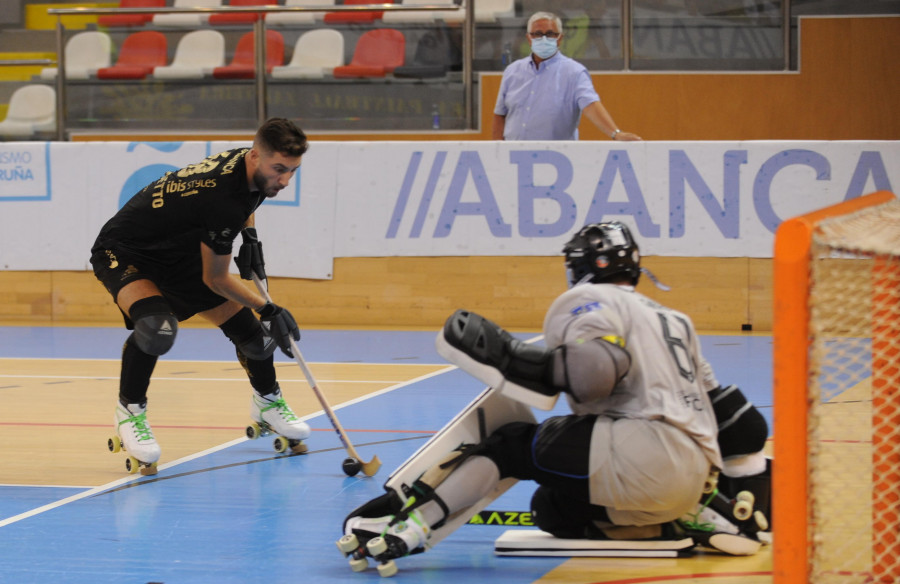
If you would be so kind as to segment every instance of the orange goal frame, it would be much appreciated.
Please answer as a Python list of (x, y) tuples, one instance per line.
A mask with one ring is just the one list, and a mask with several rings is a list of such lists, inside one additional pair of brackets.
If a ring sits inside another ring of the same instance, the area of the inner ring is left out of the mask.
[(807, 447), (809, 351), (809, 326), (810, 258), (813, 232), (818, 222), (828, 218), (850, 213), (897, 199), (892, 192), (879, 191), (784, 221), (776, 231), (773, 262), (773, 394), (774, 400), (773, 531), (773, 584), (798, 584), (808, 582), (810, 577), (808, 529), (811, 517), (809, 506), (809, 471), (807, 457)]

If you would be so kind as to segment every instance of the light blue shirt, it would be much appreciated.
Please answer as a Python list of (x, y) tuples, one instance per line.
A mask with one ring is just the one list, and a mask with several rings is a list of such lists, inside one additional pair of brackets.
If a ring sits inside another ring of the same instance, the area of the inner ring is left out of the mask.
[(581, 111), (590, 104), (600, 100), (586, 67), (576, 61), (557, 52), (554, 56), (544, 61), (536, 68), (531, 55), (513, 62), (504, 71), (494, 111), (495, 114), (505, 116), (504, 140), (577, 140)]

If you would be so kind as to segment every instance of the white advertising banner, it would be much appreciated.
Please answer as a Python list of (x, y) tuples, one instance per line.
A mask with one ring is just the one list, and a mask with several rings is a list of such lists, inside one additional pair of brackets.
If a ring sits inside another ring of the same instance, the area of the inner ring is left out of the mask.
[[(618, 219), (632, 227), (645, 255), (723, 257), (771, 257), (775, 228), (786, 218), (878, 190), (895, 190), (900, 183), (900, 142), (627, 142), (313, 142), (290, 186), (256, 212), (269, 275), (321, 279), (332, 278), (333, 257), (527, 255), (557, 255), (565, 241), (585, 223)], [(166, 172), (197, 162), (207, 155), (248, 143), (210, 142), (12, 143), (0, 143), (0, 270), (87, 270), (92, 242), (103, 223), (133, 194)]]
[(585, 223), (619, 219), (632, 227), (645, 255), (741, 257), (771, 257), (774, 232), (781, 220), (876, 190), (889, 190), (900, 183), (900, 142), (769, 142), (725, 143), (501, 142), (461, 143), (382, 143), (376, 148), (362, 144), (346, 145), (340, 156), (337, 225), (348, 234), (335, 242), (336, 256), (551, 255), (559, 253), (564, 242)]
[[(90, 249), (101, 227), (130, 197), (165, 173), (199, 161), (208, 155), (249, 144), (240, 142), (91, 142), (83, 143), (0, 143), (0, 270), (89, 270)], [(331, 278), (333, 265), (334, 189), (336, 148), (326, 144), (317, 144), (315, 150), (309, 153), (289, 186), (275, 199), (267, 200), (257, 212), (256, 220), (260, 230), (269, 275), (323, 279)], [(307, 184), (317, 185), (305, 193), (300, 186)]]

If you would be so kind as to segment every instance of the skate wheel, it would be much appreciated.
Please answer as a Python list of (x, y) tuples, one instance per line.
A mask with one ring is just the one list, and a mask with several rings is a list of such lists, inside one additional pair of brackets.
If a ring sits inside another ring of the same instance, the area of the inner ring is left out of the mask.
[(289, 441), (285, 438), (280, 436), (275, 438), (273, 442), (273, 446), (274, 450), (278, 453), (282, 453), (286, 451), (289, 446)]
[(296, 454), (304, 454), (308, 452), (308, 446), (303, 442), (299, 440), (289, 440), (289, 443), (291, 451)]
[(760, 531), (769, 531), (769, 524), (768, 520), (762, 511), (757, 510), (752, 514), (755, 520)]
[(703, 494), (707, 495), (712, 493), (716, 490), (717, 486), (718, 476), (708, 476), (704, 483), (703, 490)]
[(377, 566), (377, 570), (382, 577), (390, 577), (394, 575), (399, 571), (393, 559), (386, 562)]
[(336, 543), (338, 549), (345, 555), (349, 554), (357, 550), (360, 546), (357, 536), (354, 534), (350, 534), (342, 536)]
[(113, 436), (108, 439), (108, 448), (111, 453), (115, 453), (119, 452), (122, 448), (122, 444), (120, 438), (117, 436)]
[(735, 518), (741, 521), (745, 521), (751, 517), (753, 513), (753, 507), (751, 503), (747, 501), (743, 500), (735, 503), (733, 510), (733, 514)]
[(256, 439), (260, 437), (262, 432), (258, 422), (254, 422), (246, 427), (245, 431), (247, 438), (252, 439)]
[(372, 557), (376, 557), (382, 554), (388, 550), (387, 541), (382, 537), (376, 537), (368, 541), (366, 547), (369, 553)]
[(362, 572), (368, 568), (368, 561), (364, 558), (360, 558), (358, 559), (350, 559), (349, 564), (352, 571), (357, 572)]
[(744, 501), (748, 502), (752, 506), (755, 502), (755, 497), (753, 493), (749, 491), (741, 491), (737, 493), (735, 499), (738, 501)]
[(125, 468), (129, 474), (134, 474), (138, 472), (140, 465), (138, 460), (132, 456), (128, 456), (125, 460)]

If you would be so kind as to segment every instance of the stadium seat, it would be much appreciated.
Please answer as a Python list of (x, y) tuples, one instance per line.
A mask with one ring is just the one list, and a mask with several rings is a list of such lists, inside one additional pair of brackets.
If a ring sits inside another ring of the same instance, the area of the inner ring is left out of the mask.
[[(96, 74), (98, 69), (110, 66), (112, 61), (112, 39), (107, 33), (99, 31), (83, 31), (75, 34), (67, 41), (64, 54), (65, 62), (65, 76), (67, 80), (80, 79), (88, 79)], [(58, 67), (48, 67), (41, 70), (40, 77), (45, 80), (55, 80), (58, 73)]]
[(165, 35), (157, 31), (140, 31), (130, 35), (123, 41), (116, 63), (110, 67), (100, 68), (97, 72), (98, 79), (143, 79), (152, 73), (156, 67), (165, 66), (167, 61), (167, 40)]
[[(282, 12), (268, 13), (266, 16), (266, 24), (274, 26), (290, 26), (300, 24), (310, 24), (323, 19), (325, 12), (323, 11), (309, 12)], [(334, 4), (334, 0), (285, 0), (284, 5), (286, 7), (322, 6), (330, 4)]]
[(405, 58), (405, 38), (402, 32), (395, 29), (381, 28), (368, 31), (360, 36), (355, 48), (353, 57), (350, 64), (344, 66), (336, 67), (333, 72), (334, 78), (350, 78), (383, 77), (391, 72), (396, 68), (403, 65)]
[(333, 73), (334, 68), (344, 64), (344, 38), (342, 33), (336, 30), (327, 28), (321, 28), (306, 32), (299, 37), (295, 45), (291, 60), (287, 65), (274, 67), (271, 74), (273, 78), (309, 79), (316, 78), (322, 78)]
[[(253, 32), (247, 32), (240, 38), (231, 61), (228, 65), (213, 69), (213, 77), (220, 79), (252, 79), (256, 76), (255, 57), (255, 38)], [(266, 71), (270, 72), (274, 67), (284, 64), (284, 39), (280, 32), (270, 30), (266, 30)]]
[(449, 31), (444, 28), (427, 31), (418, 41), (412, 63), (397, 67), (393, 72), (394, 76), (400, 78), (415, 78), (419, 79), (445, 77), (450, 70), (461, 70), (462, 66), (461, 41), (454, 42)]
[(33, 138), (38, 134), (56, 131), (56, 92), (52, 87), (45, 85), (32, 84), (23, 86), (15, 90), (10, 99), (6, 117), (0, 124), (0, 137), (16, 139)]
[[(211, 14), (208, 21), (210, 25), (214, 26), (221, 25), (231, 25), (252, 24), (259, 20), (261, 13), (253, 12), (235, 12), (231, 13), (219, 13)], [(278, 4), (277, 0), (231, 0), (226, 6), (235, 7), (262, 6), (273, 6)]]
[(171, 65), (157, 67), (153, 72), (153, 77), (161, 79), (198, 79), (211, 75), (214, 69), (225, 65), (225, 38), (222, 33), (214, 30), (206, 29), (189, 32), (179, 40)]
[[(143, 13), (141, 14), (120, 14), (100, 15), (97, 20), (97, 24), (102, 27), (125, 27), (142, 26), (152, 21), (153, 13)], [(166, 5), (166, 0), (120, 0), (118, 8), (164, 8)]]
[[(351, 11), (329, 12), (324, 15), (324, 22), (327, 24), (350, 23), (357, 24), (370, 24), (382, 18), (384, 11), (364, 11)], [(369, 0), (344, 0), (343, 5), (362, 5), (378, 3), (385, 4), (393, 4), (392, 0), (387, 0), (380, 2)]]
[[(152, 20), (153, 26), (168, 27), (181, 27), (196, 28), (205, 25), (208, 21), (211, 14), (207, 13), (171, 13), (169, 14), (154, 14)], [(222, 6), (222, 0), (173, 0), (172, 8), (214, 8)]]

